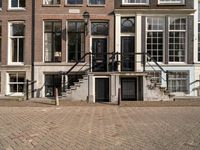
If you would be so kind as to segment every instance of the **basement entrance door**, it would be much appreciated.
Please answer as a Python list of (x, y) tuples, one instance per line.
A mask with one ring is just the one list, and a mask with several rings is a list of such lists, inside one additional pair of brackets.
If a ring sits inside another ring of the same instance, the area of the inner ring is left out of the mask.
[(60, 97), (61, 93), (61, 80), (62, 82), (61, 77), (60, 75), (52, 74), (47, 74), (49, 75), (45, 75), (45, 96), (48, 97), (54, 97), (55, 95), (55, 90), (57, 87), (58, 91), (58, 94)]
[(109, 78), (96, 78), (95, 81), (95, 102), (109, 102), (109, 94), (110, 96), (109, 91)]
[(121, 81), (121, 91), (122, 101), (127, 101), (125, 100), (130, 101), (136, 101), (137, 99), (137, 78), (122, 78)]

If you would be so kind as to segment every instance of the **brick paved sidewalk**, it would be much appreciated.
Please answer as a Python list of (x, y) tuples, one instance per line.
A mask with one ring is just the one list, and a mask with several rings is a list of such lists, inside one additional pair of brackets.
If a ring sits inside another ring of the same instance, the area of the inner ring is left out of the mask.
[(0, 150), (200, 150), (200, 111), (199, 107), (119, 107), (90, 107), (70, 106), (68, 107), (0, 107)]
[[(148, 102), (121, 102), (121, 106), (124, 107), (176, 107), (191, 106), (200, 107), (200, 100), (185, 100), (181, 101), (172, 101)], [(55, 100), (51, 99), (34, 99), (22, 101), (11, 99), (7, 99), (5, 100), (1, 99), (0, 102), (0, 107), (54, 107), (55, 105)], [(69, 101), (61, 100), (60, 102), (60, 106), (117, 106), (117, 103), (89, 103), (82, 101)]]

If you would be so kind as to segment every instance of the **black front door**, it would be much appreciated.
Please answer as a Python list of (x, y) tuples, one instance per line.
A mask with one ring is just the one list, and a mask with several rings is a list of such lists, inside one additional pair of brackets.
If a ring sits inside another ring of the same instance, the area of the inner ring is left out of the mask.
[(121, 60), (122, 64), (121, 62), (121, 70), (124, 71), (133, 71), (135, 70), (135, 66), (134, 68), (135, 64), (134, 65), (135, 61), (135, 55), (132, 54), (135, 52), (135, 38), (133, 37), (121, 37), (121, 51), (122, 55)]
[(107, 51), (107, 39), (101, 38), (96, 38), (92, 39), (92, 50), (94, 54), (93, 57), (93, 71), (107, 71), (107, 53), (106, 55)]
[(136, 101), (137, 99), (137, 78), (122, 78), (121, 81), (121, 89), (122, 101), (130, 100), (132, 101)]
[(109, 79), (107, 78), (96, 78), (95, 81), (95, 101), (98, 102), (109, 102)]
[(50, 75), (45, 75), (45, 96), (48, 97), (54, 97), (55, 95), (55, 90), (57, 87), (59, 96), (61, 95), (61, 80), (62, 82), (61, 77), (60, 75), (56, 75), (48, 74)]

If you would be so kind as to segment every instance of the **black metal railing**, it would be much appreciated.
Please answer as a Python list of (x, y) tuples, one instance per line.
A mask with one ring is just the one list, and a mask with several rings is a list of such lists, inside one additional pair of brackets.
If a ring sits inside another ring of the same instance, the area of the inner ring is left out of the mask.
[[(166, 74), (166, 87), (168, 91), (169, 85), (169, 74), (172, 73), (167, 70), (163, 69), (163, 68), (154, 58), (150, 56), (150, 54), (144, 52), (140, 53), (124, 53), (114, 52), (101, 54), (101, 57), (99, 57), (99, 54), (90, 52), (85, 54), (84, 55), (80, 60), (75, 62), (73, 66), (67, 71), (65, 72), (60, 72), (61, 75), (68, 75), (73, 71), (75, 67), (80, 66), (79, 64), (83, 63), (82, 60), (84, 60), (89, 63), (87, 63), (81, 67), (82, 68), (75, 72), (78, 73), (82, 71), (87, 72), (94, 72), (98, 71), (105, 72), (112, 72), (116, 71), (118, 72), (129, 71), (133, 71), (134, 73), (136, 67), (134, 66), (138, 63), (140, 63), (142, 66), (143, 67), (142, 72), (147, 72), (146, 69), (148, 62), (150, 61), (154, 63), (154, 65), (158, 67), (160, 71)], [(102, 65), (102, 66), (106, 66), (106, 69), (99, 70), (96, 68)], [(135, 58), (138, 56), (141, 56), (139, 61)], [(124, 70), (123, 65), (127, 65)], [(64, 83), (63, 87), (67, 86), (66, 85), (66, 83)]]

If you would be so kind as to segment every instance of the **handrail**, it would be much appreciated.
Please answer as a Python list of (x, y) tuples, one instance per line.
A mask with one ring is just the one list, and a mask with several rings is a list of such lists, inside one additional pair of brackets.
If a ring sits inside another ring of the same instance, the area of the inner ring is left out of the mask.
[(200, 82), (200, 80), (196, 80), (188, 84), (191, 85), (192, 85), (196, 83), (196, 82)]

